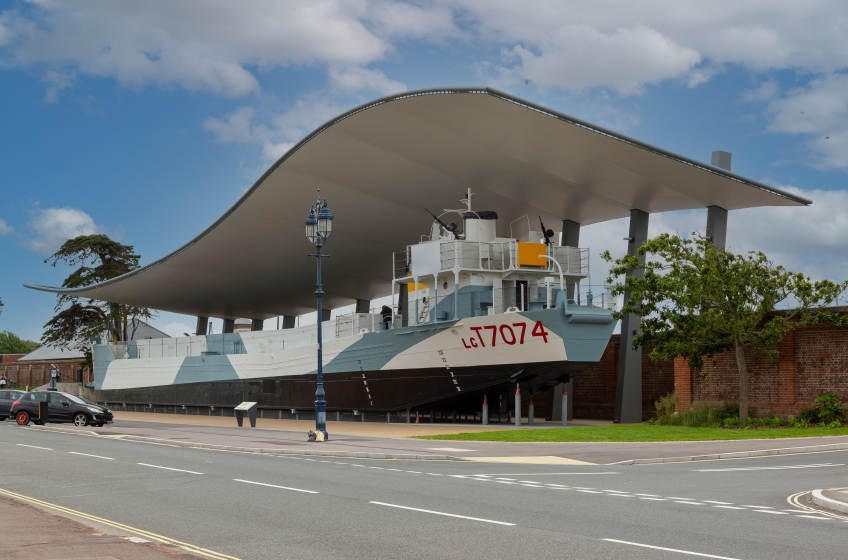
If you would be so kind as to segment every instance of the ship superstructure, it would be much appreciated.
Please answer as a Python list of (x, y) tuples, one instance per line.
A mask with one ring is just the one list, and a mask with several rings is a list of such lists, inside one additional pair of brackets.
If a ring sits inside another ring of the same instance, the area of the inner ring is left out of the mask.
[[(329, 410), (397, 410), (447, 399), (458, 399), (488, 389), (521, 383), (532, 394), (562, 381), (599, 360), (613, 331), (612, 304), (607, 291), (584, 287), (589, 274), (588, 249), (557, 245), (554, 232), (524, 216), (508, 225), (509, 236), (498, 236), (497, 212), (472, 209), (470, 190), (463, 210), (447, 210), (435, 218), (430, 230), (419, 242), (393, 255), (392, 304), (368, 312), (342, 315), (323, 323), (325, 385)], [(195, 336), (94, 345), (95, 387), (104, 401), (119, 402), (206, 405), (228, 405), (251, 399), (266, 407), (309, 408), (314, 400), (316, 361), (316, 325), (288, 329)], [(462, 227), (445, 220), (454, 213), (462, 219)]]

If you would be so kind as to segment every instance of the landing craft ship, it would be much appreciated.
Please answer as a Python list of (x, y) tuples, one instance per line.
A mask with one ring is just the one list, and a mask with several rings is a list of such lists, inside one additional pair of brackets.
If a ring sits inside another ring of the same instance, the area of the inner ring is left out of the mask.
[[(614, 328), (609, 292), (580, 289), (589, 272), (588, 249), (556, 245), (552, 230), (534, 231), (527, 215), (509, 224), (509, 237), (498, 237), (497, 212), (472, 210), (470, 190), (463, 210), (444, 210), (420, 242), (393, 256), (392, 307), (339, 316), (324, 323), (323, 372), (329, 410), (394, 411), (446, 400), (456, 403), (475, 394), (474, 405), (482, 401), (479, 392), (520, 383), (524, 393), (538, 394), (600, 360)], [(93, 345), (95, 387), (106, 402), (230, 405), (256, 400), (262, 407), (313, 408), (316, 379), (316, 325), (290, 329), (130, 341), (118, 344)], [(441, 220), (452, 213), (461, 216), (463, 227)]]

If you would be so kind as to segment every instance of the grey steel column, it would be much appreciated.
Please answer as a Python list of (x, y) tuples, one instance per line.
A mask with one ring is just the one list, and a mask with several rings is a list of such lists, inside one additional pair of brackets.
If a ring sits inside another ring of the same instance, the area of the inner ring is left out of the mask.
[[(720, 206), (714, 205), (708, 207), (708, 212), (706, 228), (706, 236), (713, 244), (718, 249), (723, 251), (726, 247), (726, 238), (728, 211)], [(711, 164), (716, 167), (730, 171), (732, 162), (732, 153), (723, 151), (714, 151), (712, 154)]]
[(366, 299), (356, 299), (355, 313), (369, 313), (370, 309), (371, 301)]
[[(639, 329), (640, 318), (633, 314), (629, 314), (621, 320), (621, 331), (614, 417), (614, 423), (636, 423), (642, 421), (642, 348), (633, 349), (632, 342)], [(631, 212), (628, 242), (628, 254), (633, 256), (637, 255), (638, 248), (647, 240), (649, 218), (649, 214), (634, 208)], [(628, 276), (642, 277), (642, 270), (635, 270), (627, 273)], [(640, 263), (644, 263), (644, 256), (639, 258)], [(625, 302), (630, 294), (624, 294)]]
[(293, 316), (282, 316), (282, 329), (290, 329), (295, 328), (296, 322), (296, 318)]
[(206, 335), (208, 332), (208, 327), (209, 321), (208, 317), (202, 317), (198, 316), (197, 321), (195, 335)]
[[(562, 225), (562, 234), (560, 244), (562, 246), (575, 247), (579, 247), (580, 224), (570, 220), (563, 220)], [(576, 282), (567, 278), (566, 283), (567, 299), (573, 300), (575, 292)]]
[(262, 331), (264, 327), (264, 320), (260, 319), (252, 319), (251, 331)]
[(234, 331), (234, 319), (223, 319), (223, 328), (222, 332), (226, 334), (227, 333), (233, 333)]

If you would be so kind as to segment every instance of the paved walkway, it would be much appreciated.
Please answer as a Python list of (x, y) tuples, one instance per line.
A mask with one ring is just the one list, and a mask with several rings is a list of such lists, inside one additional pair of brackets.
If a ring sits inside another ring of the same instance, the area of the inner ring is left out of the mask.
[(2, 523), (0, 543), (0, 558), (12, 560), (92, 559), (103, 560), (164, 560), (200, 558), (196, 556), (150, 542), (138, 543), (116, 536), (107, 535), (69, 519), (55, 515), (21, 502), (0, 496), (0, 519)]
[(326, 452), (392, 454), (413, 454), (421, 456), (452, 456), (476, 461), (551, 464), (608, 464), (633, 460), (769, 450), (832, 444), (848, 444), (848, 436), (783, 439), (691, 442), (650, 442), (610, 443), (606, 442), (524, 443), (425, 440), (409, 439), (404, 436), (492, 429), (510, 429), (505, 426), (378, 424), (368, 423), (327, 423), (331, 441), (320, 443), (307, 443), (306, 432), (314, 427), (314, 421), (259, 420), (256, 428), (238, 428), (232, 418), (118, 412), (114, 424), (99, 428), (79, 428), (107, 436), (128, 435), (196, 443), (252, 448), (294, 450), (319, 450)]

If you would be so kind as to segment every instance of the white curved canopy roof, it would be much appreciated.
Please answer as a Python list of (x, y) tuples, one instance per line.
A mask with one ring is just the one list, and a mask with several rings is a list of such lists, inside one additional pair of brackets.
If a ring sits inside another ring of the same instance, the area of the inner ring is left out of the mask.
[(457, 208), (468, 187), (473, 191), (473, 209), (499, 212), (499, 235), (508, 235), (510, 222), (527, 214), (534, 221), (540, 216), (556, 231), (564, 218), (585, 225), (628, 216), (632, 208), (651, 213), (718, 206), (730, 210), (750, 207), (811, 204), (808, 200), (671, 153), (488, 88), (459, 88), (410, 92), (376, 100), (344, 114), (323, 125), (279, 159), (221, 219), (180, 249), (156, 262), (111, 281), (76, 290), (38, 286), (28, 287), (200, 316), (265, 319), (278, 315), (300, 315), (314, 310), (315, 259), (306, 256), (313, 251), (304, 236), (303, 223), (319, 187), (335, 217), (333, 233), (325, 250), (332, 258), (324, 260), (325, 307), (333, 308), (389, 294), (393, 252), (418, 241), (433, 221), (424, 209)]

